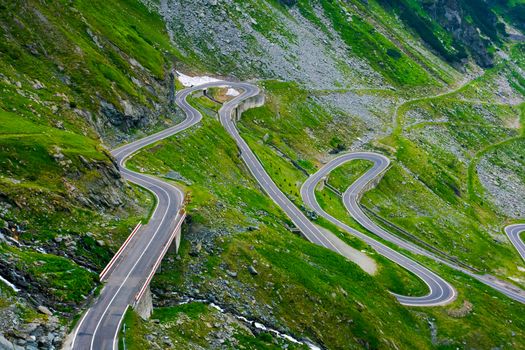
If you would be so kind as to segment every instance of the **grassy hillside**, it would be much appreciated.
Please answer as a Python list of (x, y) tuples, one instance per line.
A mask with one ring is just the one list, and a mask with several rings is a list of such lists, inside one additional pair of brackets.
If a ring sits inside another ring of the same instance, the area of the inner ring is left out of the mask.
[[(280, 229), (287, 220), (277, 211), (267, 211), (274, 206), (263, 197), (256, 201), (249, 192), (240, 193), (235, 189), (239, 174), (246, 190), (253, 187), (253, 181), (247, 172), (238, 161), (236, 153), (227, 151), (233, 144), (215, 119), (209, 99), (201, 98), (192, 102), (209, 111), (202, 125), (140, 153), (131, 161), (148, 172), (163, 175), (174, 169), (191, 182), (190, 229), (179, 257), (167, 259), (162, 272), (155, 277), (154, 290), (160, 296), (159, 305), (171, 305), (187, 296), (211, 300), (225, 307), (229, 312), (250, 317), (275, 327), (283, 327), (295, 336), (304, 335), (330, 348), (353, 348), (352, 344), (343, 346), (338, 341), (348, 341), (347, 332), (326, 332), (334, 321), (333, 310), (346, 310), (334, 318), (340, 328), (350, 316), (355, 321), (355, 315), (344, 305), (352, 299), (371, 313), (379, 315), (369, 287), (360, 287), (356, 274), (360, 269), (326, 251), (321, 260), (314, 260), (320, 250)], [(280, 187), (299, 205), (298, 189), (305, 177), (299, 168), (314, 170), (317, 157), (335, 147), (333, 140), (319, 140), (315, 135), (326, 135), (320, 127), (334, 123), (322, 121), (330, 115), (321, 108), (306, 108), (300, 99), (286, 99), (286, 95), (301, 96), (297, 87), (271, 83), (265, 85), (270, 98), (266, 106), (245, 112), (241, 121), (241, 131)], [(421, 336), (419, 347), (439, 348), (449, 346), (485, 347), (506, 345), (518, 348), (521, 335), (521, 305), (504, 298), (475, 281), (426, 262), (453, 282), (460, 292), (458, 300), (449, 307), (419, 310), (407, 309), (410, 317), (430, 323), (433, 332), (426, 326), (413, 324)], [(381, 267), (375, 276), (366, 276), (367, 284), (374, 283), (383, 291), (389, 290), (416, 295), (425, 291), (419, 288), (411, 276), (403, 276), (396, 266), (370, 253)], [(334, 173), (329, 180), (337, 187), (344, 188), (368, 166), (351, 164)], [(325, 189), (320, 195), (321, 202), (334, 214), (355, 225), (346, 215), (338, 199)], [(390, 347), (370, 333), (361, 333), (351, 326), (348, 331), (353, 337), (381, 347)], [(167, 331), (167, 335), (174, 343), (195, 344), (196, 340), (178, 331), (174, 333)], [(408, 317), (390, 313), (387, 323), (384, 319), (379, 323), (384, 331), (401, 319), (404, 325)], [(311, 126), (317, 133), (304, 133), (293, 127), (294, 123), (310, 124), (314, 120), (318, 123)], [(134, 321), (134, 327), (141, 330), (142, 338), (154, 324)], [(480, 324), (488, 324), (498, 330), (493, 333), (480, 333)], [(336, 278), (337, 286), (332, 285), (329, 279), (342, 263), (344, 267)], [(303, 292), (310, 296), (307, 300), (319, 300), (315, 308), (303, 303)], [(181, 317), (173, 317), (161, 322), (162, 328), (169, 331), (172, 321)], [(252, 277), (245, 268), (254, 265), (260, 274)], [(366, 249), (353, 239), (342, 235), (348, 242), (359, 249)], [(512, 319), (512, 331), (502, 327), (507, 319)], [(343, 285), (349, 276), (353, 287), (346, 289)], [(341, 301), (337, 296), (340, 286), (345, 292)], [(179, 325), (195, 324), (183, 317)], [(357, 323), (377, 322), (360, 318)], [(303, 105), (302, 113), (296, 113), (297, 105)], [(386, 176), (377, 191), (389, 181)], [(272, 128), (281, 129), (280, 135), (272, 132)], [(275, 108), (282, 112), (276, 120)], [(272, 305), (269, 311), (259, 305), (265, 305)], [(320, 269), (324, 277), (315, 277)], [(361, 290), (368, 296), (361, 300)], [(299, 324), (295, 314), (301, 315)], [(380, 339), (390, 338), (384, 333)], [(413, 346), (397, 344), (402, 348)], [(492, 310), (498, 310), (496, 318)], [(332, 265), (332, 259), (339, 261)]]
[[(201, 125), (140, 152), (129, 163), (131, 167), (140, 167), (146, 172), (162, 175), (174, 170), (193, 183), (188, 188), (192, 201), (189, 207), (190, 227), (179, 258), (168, 257), (162, 271), (154, 277), (153, 290), (160, 296), (159, 305), (170, 305), (184, 296), (199, 298), (210, 298), (233, 313), (245, 316), (299, 337), (306, 336), (330, 348), (359, 348), (366, 345), (377, 348), (389, 348), (395, 345), (401, 348), (430, 348), (426, 327), (416, 315), (412, 315), (397, 303), (384, 287), (391, 272), (373, 277), (366, 274), (356, 265), (330, 251), (314, 246), (285, 229), (288, 220), (260, 190), (246, 169), (240, 162), (234, 142), (212, 116), (206, 116)], [(167, 335), (175, 342), (189, 338), (178, 331)], [(253, 277), (246, 268), (252, 264), (259, 274)], [(385, 269), (396, 268), (379, 259), (378, 263)], [(227, 271), (236, 272), (236, 277), (229, 276)], [(402, 337), (398, 336), (400, 332), (407, 333)], [(168, 317), (165, 322), (174, 320)], [(156, 312), (162, 313), (163, 307)]]
[[(47, 3), (36, 1), (20, 2), (0, 1), (0, 142), (0, 274), (21, 290), (16, 296), (3, 296), (0, 311), (3, 335), (10, 338), (19, 324), (38, 318), (32, 310), (24, 320), (25, 311), (44, 305), (67, 323), (96, 292), (98, 281), (96, 272), (103, 268), (114, 251), (138, 221), (146, 216), (152, 203), (151, 195), (140, 189), (125, 185), (101, 137), (109, 143), (138, 127), (153, 127), (164, 120), (169, 110), (169, 74), (177, 54), (171, 45), (161, 18), (137, 1), (120, 1), (109, 3), (101, 1), (59, 1)], [(46, 323), (55, 322), (44, 319), (37, 322), (47, 335)]]
[[(524, 45), (511, 42), (520, 35), (506, 36), (501, 20), (520, 28), (521, 1), (474, 1), (445, 1), (327, 0), (173, 1), (162, 7), (157, 0), (0, 2), (0, 275), (22, 290), (16, 293), (0, 282), (0, 321), (3, 335), (14, 340), (19, 324), (38, 323), (43, 335), (71, 322), (98, 292), (97, 273), (136, 223), (147, 216), (154, 199), (142, 189), (123, 183), (107, 148), (176, 123), (182, 116), (173, 109), (175, 70), (258, 80), (267, 97), (265, 106), (245, 112), (238, 128), (280, 188), (302, 209), (299, 189), (306, 177), (339, 152), (367, 149), (385, 153), (394, 163), (378, 186), (363, 197), (363, 204), (384, 222), (390, 222), (418, 242), (423, 241), (482, 271), (525, 286), (525, 275), (520, 258), (501, 233), (504, 225), (524, 219), (521, 193), (525, 190), (523, 154), (525, 76)], [(415, 277), (372, 251), (368, 246), (318, 218), (315, 223), (334, 232), (377, 265), (377, 273), (368, 276), (358, 265), (310, 244), (289, 230), (291, 223), (259, 187), (238, 157), (238, 149), (216, 119), (217, 104), (196, 96), (191, 101), (207, 114), (202, 124), (136, 154), (129, 166), (174, 181), (187, 192), (189, 217), (180, 255), (168, 255), (152, 284), (157, 308), (151, 321), (142, 321), (131, 311), (127, 316), (129, 348), (160, 346), (234, 348), (305, 348), (265, 332), (260, 333), (235, 316), (244, 316), (300, 339), (307, 338), (327, 348), (425, 349), (523, 347), (524, 308), (468, 278), (423, 260), (455, 285), (461, 294), (456, 302), (444, 308), (411, 309), (400, 306), (388, 291), (413, 295), (425, 294), (427, 288)], [(341, 191), (369, 166), (355, 162), (333, 172), (328, 182)], [(356, 228), (360, 227), (347, 215), (338, 197), (325, 188), (318, 193), (319, 202), (329, 211)], [(450, 10), (465, 19), (458, 28), (450, 23)], [(480, 70), (468, 65), (494, 66), (473, 79)], [(207, 300), (178, 306), (187, 297)], [(216, 311), (209, 303), (220, 304), (227, 312)], [(44, 305), (61, 319), (45, 315)]]
[[(499, 233), (508, 220), (489, 203), (480, 209), (480, 204), (470, 202), (473, 207), (465, 206), (464, 201), (469, 201), (468, 195), (459, 197), (451, 191), (452, 195), (437, 189), (444, 184), (429, 168), (409, 168), (410, 164), (438, 166), (440, 162), (440, 150), (453, 151), (449, 144), (431, 151), (419, 150), (425, 146), (420, 142), (410, 144), (412, 152), (420, 152), (415, 156), (403, 158), (403, 148), (393, 143), (388, 144), (372, 143), (373, 147), (396, 158), (396, 163), (387, 173), (376, 189), (367, 193), (363, 201), (366, 206), (373, 209), (388, 207), (389, 211), (378, 211), (381, 216), (448, 253), (454, 254), (470, 264), (515, 281), (521, 277), (520, 259), (514, 249), (499, 235), (496, 243), (491, 232)], [(294, 109), (281, 98), (277, 108), (272, 107), (272, 89), (267, 89), (271, 100), (267, 106), (246, 112), (241, 121), (241, 130), (267, 168), (280, 170), (270, 172), (274, 179), (287, 194), (298, 202), (298, 189), (304, 176), (295, 164), (314, 164), (325, 157), (329, 147), (325, 146), (320, 153), (303, 153), (303, 149), (316, 149), (308, 146), (310, 142), (321, 143), (316, 134), (302, 134), (296, 138), (294, 132), (288, 133), (288, 125), (309, 117), (307, 113), (294, 113)], [(487, 305), (487, 299), (479, 296), (488, 292), (486, 287), (438, 268), (461, 291), (458, 301), (450, 307), (431, 311), (429, 318), (437, 320), (439, 344), (449, 337), (453, 339), (462, 339), (468, 346), (485, 348), (489, 344), (502, 344), (507, 341), (513, 342), (512, 334), (503, 330), (493, 333), (494, 337), (479, 332), (479, 324), (495, 322), (494, 327), (504, 320), (496, 321), (490, 311), (507, 309), (497, 317), (520, 317), (510, 309), (523, 307), (507, 300), (494, 299)], [(489, 135), (494, 134), (493, 143), (508, 137), (518, 137), (522, 133), (513, 121), (519, 116), (520, 109), (512, 106), (497, 105), (477, 107), (475, 114), (471, 109), (463, 107), (448, 115), (462, 120), (459, 125), (468, 125), (469, 120), (474, 120), (476, 133), (466, 135), (457, 125), (445, 132), (433, 132), (432, 142), (440, 141), (438, 136), (465, 135), (475, 140), (476, 147), (481, 142), (491, 143)], [(352, 225), (358, 227), (347, 215), (338, 198), (326, 189), (320, 193), (320, 202), (332, 213)], [(355, 167), (342, 168), (330, 176), (330, 182), (341, 189), (346, 188), (360, 171), (367, 167), (365, 163)], [(273, 148), (274, 138), (268, 138), (262, 143), (265, 134), (273, 135), (279, 129), (281, 136), (280, 153)], [(460, 174), (468, 171), (464, 165), (462, 172), (451, 166), (442, 166), (456, 180)], [(502, 125), (501, 130), (489, 124), (483, 118), (498, 118), (502, 120), (494, 124)], [(328, 145), (331, 135), (337, 135), (337, 128), (327, 132), (324, 141)], [(470, 314), (471, 304), (476, 311), (476, 317), (457, 316), (457, 314)], [(429, 103), (435, 109), (441, 106), (434, 101), (425, 101), (416, 104)], [(467, 188), (467, 178), (464, 174), (460, 185)], [(451, 97), (451, 102), (456, 108), (462, 104)], [(310, 117), (318, 118), (320, 114), (316, 110)], [(484, 124), (489, 131), (479, 130)], [(445, 113), (436, 113), (442, 120)], [(430, 184), (425, 179), (434, 181), (434, 187)], [(397, 153), (389, 153), (398, 147)], [(288, 179), (299, 179), (296, 183)], [(447, 123), (439, 120), (438, 125)], [(445, 97), (437, 100), (448, 101)], [(380, 141), (384, 143), (391, 138)], [(424, 215), (425, 210), (430, 214)], [(411, 210), (405, 214), (404, 210)]]

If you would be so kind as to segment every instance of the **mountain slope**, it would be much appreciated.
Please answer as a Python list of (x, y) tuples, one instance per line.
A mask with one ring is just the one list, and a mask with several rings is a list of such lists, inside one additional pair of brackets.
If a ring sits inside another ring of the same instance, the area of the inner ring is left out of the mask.
[[(171, 47), (160, 19), (138, 2), (125, 1), (109, 4), (102, 2), (56, 2), (45, 4), (37, 1), (21, 2), (1, 1), (0, 6), (0, 215), (0, 275), (21, 290), (17, 294), (2, 286), (1, 334), (12, 339), (37, 334), (52, 334), (43, 344), (44, 349), (59, 344), (68, 329), (58, 326), (59, 321), (66, 325), (91, 299), (99, 287), (97, 273), (107, 262), (134, 225), (146, 217), (153, 199), (141, 189), (125, 185), (101, 137), (110, 145), (138, 127), (152, 126), (169, 119), (170, 77), (175, 52)], [(37, 312), (37, 308), (45, 306), (60, 319)], [(18, 327), (24, 323), (35, 323), (35, 327)]]
[[(290, 232), (291, 223), (259, 188), (239, 158), (237, 148), (215, 119), (219, 105), (207, 97), (194, 96), (193, 101), (206, 115), (201, 125), (138, 153), (129, 163), (134, 169), (170, 179), (189, 194), (188, 219), (180, 255), (168, 254), (153, 282), (156, 321), (142, 321), (131, 312), (126, 318), (128, 347), (176, 346), (188, 348), (247, 348), (306, 347), (259, 330), (235, 316), (243, 316), (290, 335), (330, 348), (524, 348), (525, 311), (522, 306), (466, 277), (418, 257), (414, 257), (453, 283), (460, 293), (456, 302), (444, 308), (418, 309), (401, 307), (389, 292), (421, 296), (427, 289), (417, 278), (377, 254), (357, 239), (347, 236), (305, 209), (298, 192), (306, 177), (334, 155), (349, 150), (374, 150), (389, 156), (394, 163), (376, 188), (366, 193), (362, 201), (379, 223), (419, 245), (423, 242), (479, 270), (523, 287), (525, 276), (522, 260), (502, 234), (503, 225), (523, 219), (524, 209), (520, 192), (525, 187), (523, 148), (524, 47), (519, 38), (521, 1), (400, 1), (148, 0), (80, 1), (0, 2), (0, 276), (8, 282), (0, 282), (0, 340), (45, 348), (56, 347), (101, 287), (96, 276), (137, 221), (146, 219), (155, 200), (142, 189), (123, 183), (107, 148), (177, 123), (183, 116), (172, 107), (178, 72), (257, 80), (267, 96), (265, 106), (244, 113), (238, 128), (277, 184), (317, 224), (337, 234), (378, 270), (373, 276), (365, 273), (358, 265), (312, 245)], [(325, 187), (317, 192), (324, 207), (347, 224), (360, 228), (346, 213), (338, 197)], [(350, 165), (330, 176), (328, 182), (342, 191), (367, 165)], [(182, 305), (189, 298), (204, 299), (225, 309), (221, 311), (197, 301)], [(230, 98), (225, 90), (208, 91), (216, 101)]]

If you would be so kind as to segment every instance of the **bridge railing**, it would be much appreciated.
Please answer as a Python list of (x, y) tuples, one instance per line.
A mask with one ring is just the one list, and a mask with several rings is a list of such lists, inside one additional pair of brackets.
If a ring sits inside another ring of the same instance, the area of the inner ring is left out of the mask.
[(108, 274), (119, 258), (124, 250), (135, 235), (140, 229), (142, 226), (142, 222), (139, 222), (135, 227), (131, 233), (122, 245), (99, 275), (99, 280), (102, 281), (106, 278)]
[(161, 253), (154, 264), (148, 276), (140, 290), (136, 294), (133, 306), (136, 306), (141, 299), (147, 289), (148, 286), (161, 263), (164, 257), (176, 236), (180, 233), (180, 229), (186, 217), (186, 213), (184, 209), (181, 209), (178, 214), (179, 218), (178, 217), (177, 223), (174, 229), (167, 242), (163, 246)]

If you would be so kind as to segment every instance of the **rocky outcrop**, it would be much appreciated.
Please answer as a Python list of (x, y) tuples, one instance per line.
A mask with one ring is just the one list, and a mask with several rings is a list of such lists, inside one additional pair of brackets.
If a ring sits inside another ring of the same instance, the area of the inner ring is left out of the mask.
[[(27, 300), (20, 295), (16, 295), (7, 296), (3, 293), (2, 302), (8, 306), (2, 306), (0, 314), (0, 350), (17, 350), (58, 349), (61, 345), (67, 330), (58, 317), (55, 316), (49, 309), (42, 305), (34, 308), (28, 304)], [(27, 311), (33, 309), (29, 315)]]
[[(486, 157), (481, 159), (476, 168), (478, 177), (486, 192), (486, 196), (495, 204), (502, 214), (517, 219), (521, 219), (525, 218), (525, 182), (521, 179), (519, 170), (511, 168), (506, 164), (519, 164), (516, 160), (509, 157), (501, 156), (494, 156), (493, 153)], [(503, 161), (498, 157), (505, 157)]]
[(495, 7), (486, 0), (448, 0), (418, 1), (414, 2), (407, 0), (379, 0), (379, 3), (403, 21), (405, 25), (418, 34), (428, 47), (448, 62), (462, 70), (469, 61), (469, 55), (480, 67), (487, 68), (494, 64), (494, 59), (491, 47), (501, 47), (508, 35), (505, 28), (505, 24), (501, 22), (493, 11)]
[[(482, 32), (483, 28), (481, 29), (472, 22), (466, 19), (473, 16), (465, 6), (469, 6), (472, 8), (484, 6), (480, 1), (474, 1), (469, 5), (465, 5), (466, 1), (458, 0), (438, 0), (428, 2), (427, 1), (425, 6), (430, 16), (449, 32), (452, 34), (453, 38), (463, 45), (467, 48), (478, 65), (482, 67), (489, 67), (493, 65), (493, 57), (488, 50), (491, 44), (491, 40)], [(498, 17), (488, 8), (484, 12), (486, 27), (493, 28), (497, 33), (498, 23)]]
[(22, 324), (20, 323), (17, 328), (12, 328), (2, 329), (2, 333), (0, 333), (0, 350), (22, 350), (53, 349), (59, 348), (65, 335), (66, 331), (65, 327), (60, 325), (58, 318), (50, 316), (46, 319), (42, 318), (29, 323)]
[(136, 106), (127, 100), (122, 100), (119, 109), (111, 103), (101, 99), (100, 104), (100, 114), (105, 117), (111, 126), (116, 127), (124, 131), (128, 131), (134, 128), (143, 128), (151, 123), (151, 111), (143, 106)]

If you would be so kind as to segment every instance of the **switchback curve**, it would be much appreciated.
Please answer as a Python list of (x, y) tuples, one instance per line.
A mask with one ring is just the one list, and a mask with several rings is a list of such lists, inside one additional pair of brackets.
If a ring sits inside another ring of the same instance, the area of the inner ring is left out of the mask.
[[(525, 304), (525, 291), (509, 283), (488, 275), (479, 275), (470, 270), (455, 263), (438, 256), (415, 244), (404, 240), (386, 231), (371, 220), (363, 211), (359, 205), (360, 196), (367, 190), (373, 181), (378, 181), (382, 175), (388, 168), (390, 160), (383, 155), (372, 152), (355, 152), (341, 155), (331, 160), (308, 179), (301, 188), (301, 194), (305, 203), (319, 214), (351, 234), (362, 239), (373, 247), (381, 243), (341, 222), (324, 211), (318, 203), (315, 197), (315, 186), (334, 169), (350, 161), (359, 159), (371, 161), (374, 165), (348, 188), (342, 195), (343, 202), (350, 215), (362, 226), (379, 237), (415, 254), (425, 256), (433, 260), (472, 277), (513, 299)], [(389, 258), (417, 275), (429, 284), (426, 278), (415, 272), (412, 263), (421, 266), (409, 259), (411, 263), (404, 261), (406, 257), (394, 251), (395, 255)], [(517, 234), (525, 229), (525, 224), (508, 226), (507, 234), (518, 237), (516, 242), (520, 242), (521, 246), (515, 244), (520, 253), (525, 252), (525, 246)], [(423, 267), (430, 275), (435, 283), (439, 283), (442, 288), (452, 287), (439, 276)], [(397, 296), (401, 303), (404, 303), (404, 297)], [(433, 285), (429, 285), (432, 295)]]

